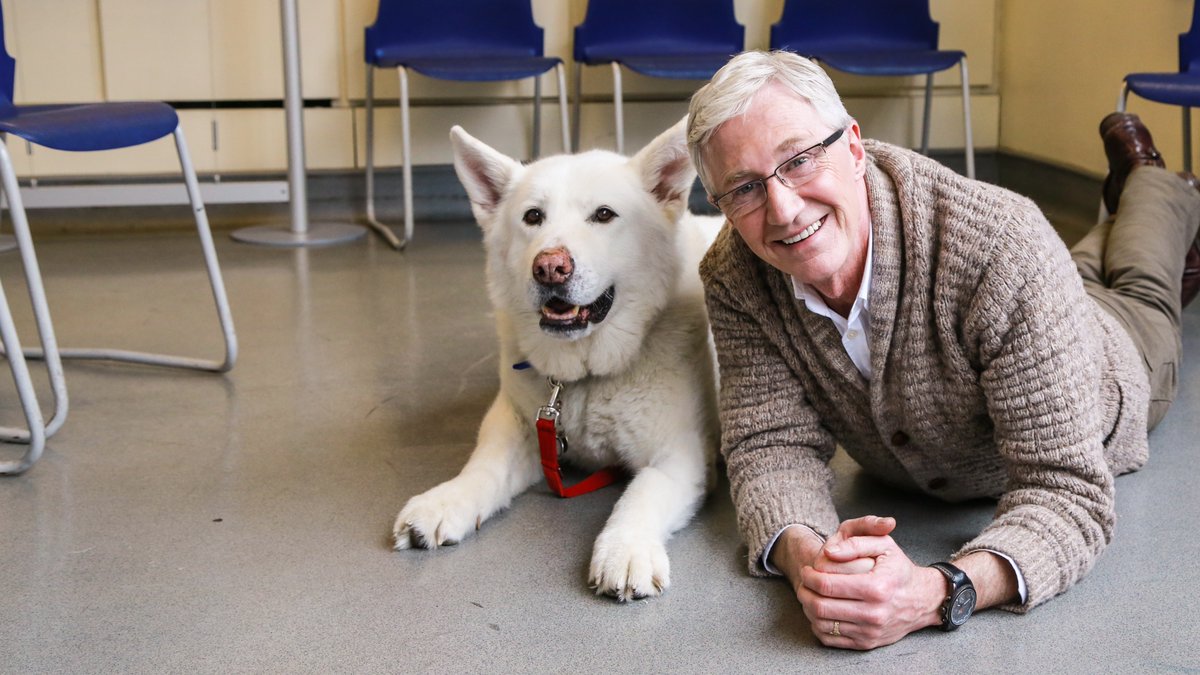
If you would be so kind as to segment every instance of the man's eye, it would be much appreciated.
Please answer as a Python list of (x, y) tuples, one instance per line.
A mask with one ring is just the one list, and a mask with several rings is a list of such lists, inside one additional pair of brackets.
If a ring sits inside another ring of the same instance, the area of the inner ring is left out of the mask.
[(613, 210), (605, 206), (601, 206), (595, 211), (591, 219), (594, 222), (603, 224), (611, 221), (618, 216)]
[(786, 164), (786, 169), (790, 171), (799, 169), (810, 161), (809, 157), (805, 155), (801, 155), (796, 157), (795, 157)]
[(526, 211), (523, 217), (523, 221), (526, 225), (535, 226), (542, 224), (544, 220), (544, 213), (539, 209), (533, 208)]
[(746, 196), (752, 193), (760, 183), (758, 181), (754, 181), (742, 185), (734, 189), (732, 194), (737, 197)]

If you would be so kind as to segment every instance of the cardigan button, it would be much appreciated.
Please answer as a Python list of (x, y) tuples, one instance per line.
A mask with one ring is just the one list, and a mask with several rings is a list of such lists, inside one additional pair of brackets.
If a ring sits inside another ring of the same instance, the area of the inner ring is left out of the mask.
[(931, 491), (940, 491), (948, 485), (948, 480), (944, 477), (937, 477), (928, 482), (928, 489)]
[(906, 445), (909, 441), (908, 435), (902, 431), (896, 431), (891, 438), (891, 443), (897, 447)]

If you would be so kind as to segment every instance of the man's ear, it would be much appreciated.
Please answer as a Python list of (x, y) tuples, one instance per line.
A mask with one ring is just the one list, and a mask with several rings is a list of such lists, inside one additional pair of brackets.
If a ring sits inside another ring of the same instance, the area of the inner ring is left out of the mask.
[(686, 141), (687, 116), (661, 134), (633, 157), (631, 161), (638, 167), (645, 187), (664, 207), (674, 217), (684, 210), (696, 176), (696, 171), (689, 156)]
[(519, 163), (468, 134), (459, 126), (455, 125), (451, 130), (450, 137), (453, 150), (455, 170), (468, 195), (476, 221), (485, 229), (491, 221), (509, 187), (521, 168)]
[(866, 167), (866, 154), (865, 149), (862, 143), (861, 131), (857, 121), (853, 121), (847, 129), (845, 133), (847, 137), (851, 155), (854, 161), (854, 174), (856, 178), (861, 178), (865, 175)]

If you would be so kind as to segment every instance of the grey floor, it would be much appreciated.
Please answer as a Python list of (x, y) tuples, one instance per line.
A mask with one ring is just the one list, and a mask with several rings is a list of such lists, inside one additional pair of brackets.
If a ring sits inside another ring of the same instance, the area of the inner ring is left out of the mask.
[[(416, 244), (402, 256), (373, 240), (328, 249), (272, 251), (217, 239), (243, 350), (237, 367), (225, 377), (103, 364), (68, 364), (71, 416), (38, 465), (24, 476), (0, 480), (0, 672), (832, 672), (1200, 672), (1200, 609), (1193, 596), (1200, 583), (1200, 504), (1195, 495), (1200, 479), (1200, 358), (1184, 363), (1176, 406), (1151, 438), (1152, 459), (1144, 471), (1118, 479), (1119, 521), (1115, 540), (1083, 584), (1026, 616), (983, 612), (956, 634), (926, 631), (870, 654), (830, 651), (816, 644), (785, 583), (749, 578), (725, 483), (669, 545), (673, 584), (662, 598), (620, 605), (587, 590), (586, 571), (592, 542), (619, 493), (615, 488), (569, 501), (536, 487), (461, 545), (432, 552), (392, 552), (386, 535), (404, 500), (456, 474), (470, 452), (478, 423), (497, 386), (497, 357), (483, 284), (481, 238), (470, 223), (420, 225)], [(180, 233), (40, 236), (38, 247), (62, 344), (116, 345), (217, 355), (219, 343), (192, 239)], [(993, 504), (946, 505), (891, 492), (837, 456), (841, 514), (890, 513), (901, 522), (896, 537), (918, 563), (941, 559), (988, 521)], [(31, 336), (16, 258), (0, 255), (0, 275), (21, 318), (25, 339)], [(1200, 357), (1200, 302), (1185, 315), (1185, 349)], [(10, 389), (0, 391), (0, 423), (16, 424), (18, 412)]]

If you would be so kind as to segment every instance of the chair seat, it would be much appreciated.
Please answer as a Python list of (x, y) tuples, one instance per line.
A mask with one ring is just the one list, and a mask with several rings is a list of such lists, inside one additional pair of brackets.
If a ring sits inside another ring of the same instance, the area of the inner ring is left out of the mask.
[(627, 56), (616, 60), (634, 72), (653, 77), (671, 79), (710, 79), (728, 61), (732, 54), (715, 53), (711, 54)]
[(381, 68), (407, 67), (429, 77), (446, 80), (465, 81), (501, 81), (523, 79), (537, 76), (550, 70), (561, 62), (559, 58), (525, 55), (478, 52), (449, 56), (414, 55), (408, 50), (401, 51), (383, 48), (376, 50), (372, 64)]
[(732, 56), (742, 50), (740, 44), (690, 40), (664, 36), (663, 38), (652, 41), (642, 39), (624, 40), (614, 39), (601, 42), (595, 42), (576, 47), (575, 60), (588, 65), (600, 65), (616, 61), (624, 63), (631, 58), (643, 59), (652, 58), (674, 59), (695, 58), (708, 59), (723, 58), (722, 64)]
[(1125, 76), (1125, 80), (1130, 90), (1145, 99), (1166, 104), (1189, 107), (1200, 107), (1200, 74), (1190, 73), (1136, 73)]
[(64, 151), (94, 151), (130, 147), (156, 140), (172, 133), (178, 125), (178, 116), (170, 105), (159, 102), (113, 102), (111, 103), (13, 106), (0, 110), (0, 132), (9, 133), (41, 146)]
[(961, 50), (919, 50), (830, 50), (812, 54), (813, 58), (838, 70), (858, 75), (875, 76), (901, 76), (925, 74), (948, 69), (958, 64), (965, 55)]

